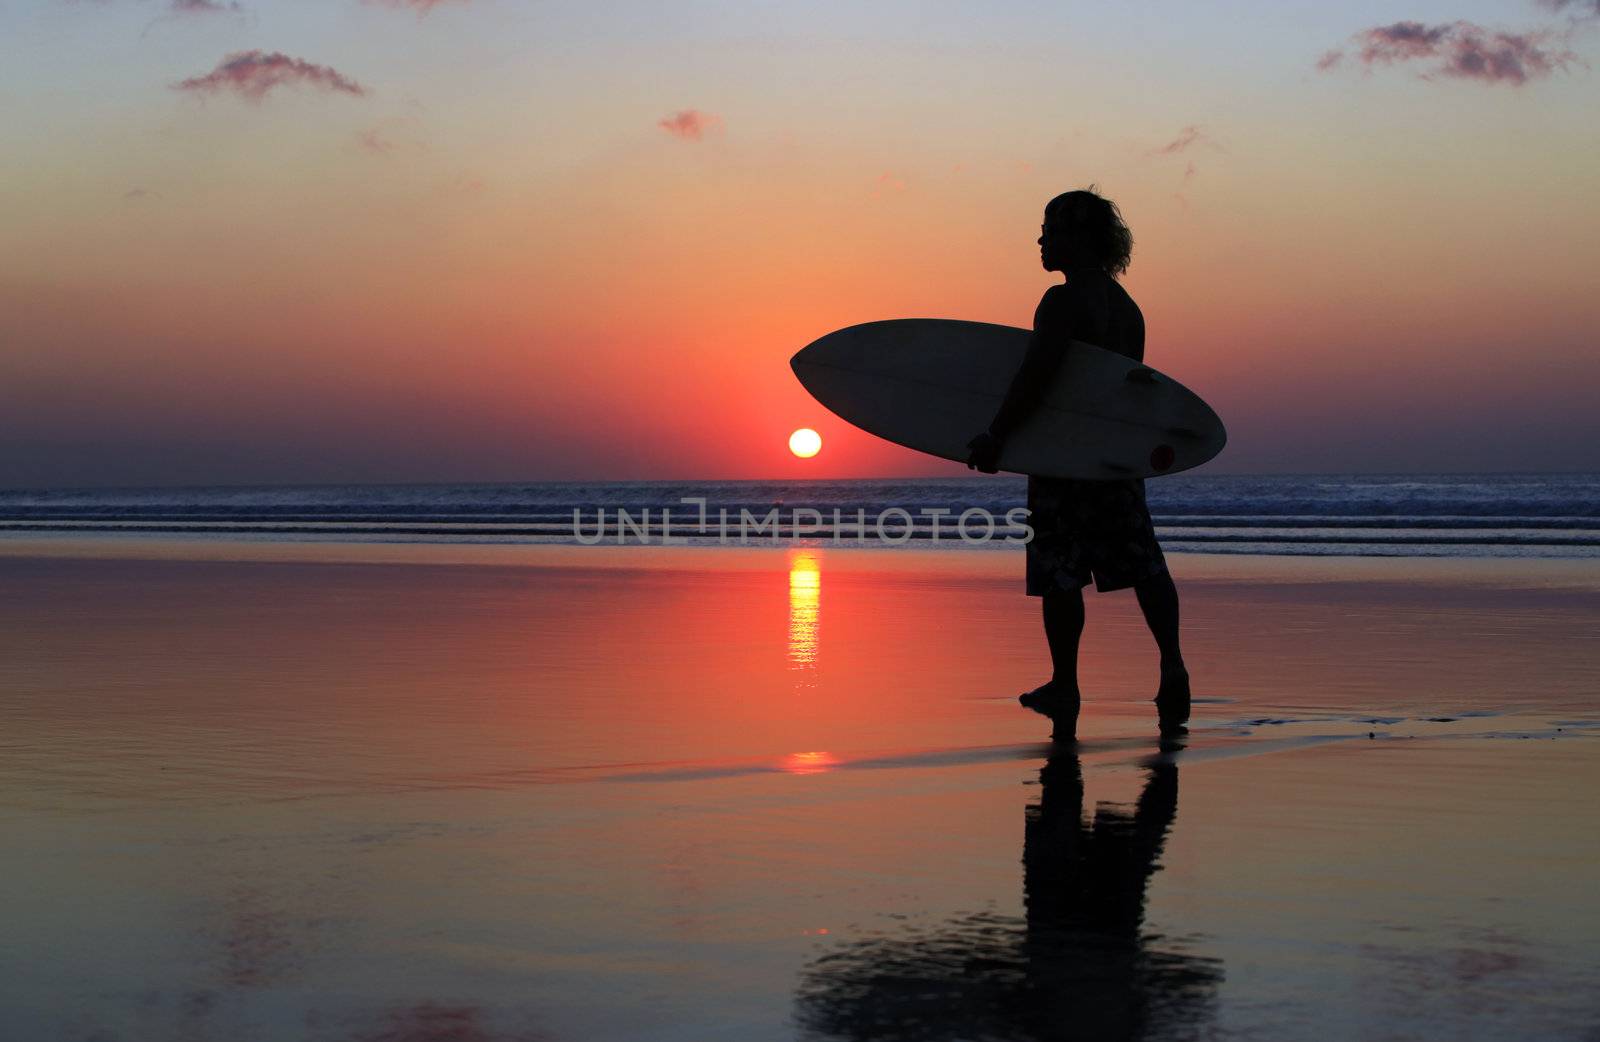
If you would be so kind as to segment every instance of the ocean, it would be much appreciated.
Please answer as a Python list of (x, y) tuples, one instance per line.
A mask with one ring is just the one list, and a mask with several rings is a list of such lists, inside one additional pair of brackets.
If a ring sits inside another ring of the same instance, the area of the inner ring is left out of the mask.
[[(846, 545), (937, 545), (960, 549), (1012, 548), (1024, 534), (1025, 481), (1015, 476), (795, 481), (546, 482), (521, 484), (424, 484), (0, 490), (0, 538), (53, 534), (123, 538), (153, 535), (276, 541), (659, 544), (663, 538), (695, 544), (794, 545), (795, 540)], [(1304, 555), (1523, 557), (1600, 557), (1600, 474), (1496, 475), (1180, 475), (1147, 482), (1148, 498), (1163, 546), (1171, 552)]]

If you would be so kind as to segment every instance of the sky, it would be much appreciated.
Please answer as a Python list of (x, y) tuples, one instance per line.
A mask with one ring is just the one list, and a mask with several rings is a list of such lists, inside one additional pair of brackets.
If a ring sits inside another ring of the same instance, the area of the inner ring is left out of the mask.
[[(1120, 205), (1137, 241), (1125, 283), (1147, 316), (1147, 360), (1207, 398), (1230, 428), (1216, 472), (1600, 471), (1600, 204), (1600, 0), (1181, 3), (513, 3), (508, 0), (33, 0), (0, 5), (0, 486), (957, 475), (965, 469), (884, 443), (830, 416), (794, 381), (787, 359), (812, 339), (855, 322), (920, 315), (1025, 325), (1053, 276), (1039, 269), (1036, 239), (1044, 201), (1092, 182)], [(821, 454), (797, 461), (785, 444), (801, 425), (822, 432)]]

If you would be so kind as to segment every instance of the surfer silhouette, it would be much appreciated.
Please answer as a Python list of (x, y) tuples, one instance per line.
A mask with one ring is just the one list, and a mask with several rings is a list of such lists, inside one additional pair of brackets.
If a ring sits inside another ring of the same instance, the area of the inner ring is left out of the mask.
[[(1100, 593), (1132, 588), (1160, 653), (1160, 682), (1155, 700), (1162, 734), (1182, 734), (1190, 713), (1190, 680), (1179, 646), (1179, 596), (1154, 532), (1141, 479), (1095, 481), (1029, 476), (1028, 499), (1034, 536), (1026, 547), (1026, 593), (1042, 599), (1043, 623), (1054, 669), (1050, 681), (1018, 697), (1022, 705), (1053, 720), (1055, 739), (1074, 740), (1081, 699), (1077, 672), (1078, 646), (1086, 616), (1082, 588), (1092, 582)], [(969, 467), (992, 474), (1007, 437), (1035, 408), (1073, 340), (1089, 343), (1143, 362), (1145, 330), (1141, 310), (1116, 280), (1131, 260), (1132, 236), (1115, 204), (1091, 189), (1061, 193), (1046, 205), (1039, 243), (1043, 268), (1063, 274), (1065, 282), (1047, 289), (1036, 310), (1032, 340), (992, 423), (969, 443)]]

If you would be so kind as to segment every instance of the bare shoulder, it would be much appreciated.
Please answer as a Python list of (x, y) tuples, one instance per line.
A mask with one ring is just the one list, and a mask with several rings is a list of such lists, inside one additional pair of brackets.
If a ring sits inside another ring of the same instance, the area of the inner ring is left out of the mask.
[(1141, 361), (1144, 357), (1146, 333), (1145, 321), (1142, 312), (1130, 294), (1115, 280), (1107, 279), (1114, 291), (1111, 297), (1112, 315), (1108, 322), (1108, 340), (1113, 349)]
[(1070, 291), (1068, 286), (1064, 284), (1054, 284), (1047, 288), (1040, 299), (1039, 309), (1055, 309), (1066, 305), (1070, 298)]
[(1074, 301), (1065, 285), (1057, 284), (1046, 289), (1037, 306), (1035, 314), (1035, 328), (1058, 324), (1073, 309)]
[(1113, 294), (1111, 298), (1111, 305), (1127, 321), (1136, 322), (1142, 326), (1143, 322), (1142, 311), (1132, 296), (1116, 280), (1108, 280), (1113, 288)]
[(1039, 315), (1055, 317), (1095, 310), (1099, 306), (1103, 306), (1104, 294), (1081, 280), (1074, 280), (1066, 283), (1053, 285), (1046, 290), (1041, 299), (1038, 310)]
[(1110, 291), (1110, 297), (1117, 305), (1126, 307), (1137, 311), (1138, 307), (1133, 298), (1117, 280), (1108, 276), (1105, 281)]

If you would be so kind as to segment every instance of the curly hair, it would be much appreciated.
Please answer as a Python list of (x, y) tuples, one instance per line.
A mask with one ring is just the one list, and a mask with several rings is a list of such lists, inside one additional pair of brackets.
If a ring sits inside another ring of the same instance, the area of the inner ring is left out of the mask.
[(1125, 271), (1131, 260), (1133, 237), (1116, 204), (1097, 193), (1097, 186), (1091, 185), (1086, 189), (1067, 192), (1054, 197), (1045, 208), (1045, 223), (1081, 238), (1105, 273), (1115, 277)]

